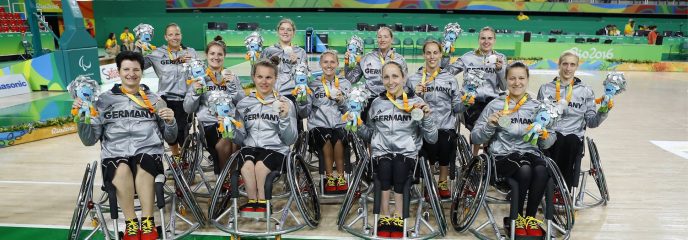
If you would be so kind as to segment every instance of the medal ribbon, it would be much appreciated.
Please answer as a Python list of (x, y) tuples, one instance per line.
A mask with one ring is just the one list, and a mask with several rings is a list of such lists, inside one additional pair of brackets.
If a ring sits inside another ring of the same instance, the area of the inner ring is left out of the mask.
[[(566, 100), (568, 102), (572, 101), (571, 100), (574, 80), (573, 78), (567, 87)], [(559, 102), (561, 98), (560, 93), (561, 86), (561, 82), (558, 77), (556, 81), (556, 95), (555, 93), (556, 102)]]
[[(385, 62), (385, 58), (383, 57), (381, 52), (379, 52), (378, 57), (382, 65), (383, 65), (387, 62)], [(390, 57), (391, 60), (394, 60), (394, 53), (392, 49), (388, 50), (391, 51), (392, 51)]]
[(139, 86), (139, 91), (138, 91), (144, 102), (143, 103), (137, 98), (133, 95), (127, 92), (125, 88), (124, 87), (120, 87), (121, 91), (128, 97), (138, 105), (149, 110), (151, 113), (155, 113), (155, 109), (150, 102), (148, 98), (141, 88)]
[(504, 105), (503, 113), (506, 114), (510, 114), (518, 111), (518, 110), (526, 101), (528, 96), (527, 92), (520, 100), (515, 107), (511, 110), (509, 110), (510, 96), (507, 95)]
[(406, 112), (411, 112), (412, 108), (413, 107), (409, 106), (407, 94), (405, 93), (406, 92), (402, 93), (403, 103), (403, 107), (401, 106), (397, 103), (395, 98), (388, 92), (387, 91), (386, 95), (390, 102), (391, 101), (397, 108)]
[[(261, 104), (266, 105), (270, 103), (272, 102), (269, 102), (265, 101), (261, 95), (257, 90), (255, 93), (256, 97)], [(277, 100), (277, 96), (278, 96), (276, 91), (273, 90), (273, 94), (276, 100)]]
[(209, 77), (216, 86), (225, 86), (225, 82), (223, 77), (223, 81), (220, 83), (219, 84), (216, 78), (215, 73), (209, 68), (207, 68), (206, 71), (206, 75), (210, 76)]
[[(324, 77), (325, 76), (321, 77), (321, 80), (325, 90), (326, 95), (329, 99), (330, 95), (330, 91), (325, 79)], [(339, 87), (339, 80), (337, 76), (335, 76), (334, 83), (335, 89), (338, 89)]]
[[(435, 79), (439, 72), (439, 69), (436, 69), (427, 81), (428, 83), (433, 81)], [(427, 68), (424, 68), (423, 70), (421, 84), (424, 85), (426, 84)]]

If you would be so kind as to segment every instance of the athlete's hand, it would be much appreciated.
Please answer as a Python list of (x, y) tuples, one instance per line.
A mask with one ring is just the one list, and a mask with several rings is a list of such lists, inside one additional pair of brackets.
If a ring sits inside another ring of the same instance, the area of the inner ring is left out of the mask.
[(163, 119), (167, 124), (172, 124), (174, 121), (174, 113), (172, 109), (168, 108), (160, 108), (162, 109), (158, 110), (158, 114), (162, 120)]

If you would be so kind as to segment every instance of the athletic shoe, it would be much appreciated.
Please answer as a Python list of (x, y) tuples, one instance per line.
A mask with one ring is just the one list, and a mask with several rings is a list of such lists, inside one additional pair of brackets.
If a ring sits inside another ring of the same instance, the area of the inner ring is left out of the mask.
[(125, 222), (126, 228), (124, 233), (123, 240), (140, 240), (140, 234), (139, 223), (137, 218), (134, 218), (129, 220), (125, 220)]
[(346, 180), (343, 176), (339, 176), (339, 178), (337, 180), (337, 185), (336, 190), (339, 192), (346, 192), (348, 189), (348, 185)]
[(266, 212), (267, 210), (267, 201), (265, 200), (258, 200), (256, 204), (255, 202), (254, 208), (254, 212)]
[(337, 189), (336, 182), (335, 178), (331, 175), (328, 175), (326, 179), (326, 181), (325, 192), (330, 193), (335, 192)]
[(255, 212), (255, 209), (257, 204), (257, 200), (253, 199), (250, 199), (247, 203), (243, 205), (239, 208), (241, 212)]
[(518, 236), (525, 236), (527, 235), (526, 226), (526, 222), (527, 224), (526, 218), (524, 218), (519, 214), (517, 219), (515, 221), (515, 235)]
[(378, 237), (384, 237), (386, 238), (390, 237), (391, 232), (390, 231), (392, 222), (392, 218), (390, 217), (382, 217), (378, 219), (377, 232)]
[(140, 239), (143, 240), (154, 240), (158, 239), (158, 233), (154, 222), (154, 218), (152, 217), (144, 217), (143, 219), (142, 217), (141, 228), (141, 235)]
[(444, 199), (452, 197), (451, 196), (451, 195), (448, 184), (448, 180), (443, 181), (439, 182), (438, 191), (440, 198)]
[(536, 237), (541, 237), (543, 236), (543, 232), (539, 225), (543, 223), (543, 222), (529, 215), (526, 219), (526, 226), (527, 236)]
[(396, 216), (392, 218), (392, 222), (391, 229), (390, 238), (401, 238), (403, 237), (404, 227), (404, 222), (402, 218)]

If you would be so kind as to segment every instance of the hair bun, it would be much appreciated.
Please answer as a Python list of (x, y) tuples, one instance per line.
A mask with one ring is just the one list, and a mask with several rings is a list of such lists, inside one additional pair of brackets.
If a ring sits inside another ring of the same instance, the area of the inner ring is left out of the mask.
[(220, 35), (216, 35), (218, 36), (214, 37), (214, 41), (223, 41), (223, 39)]
[(275, 65), (279, 65), (280, 61), (280, 57), (277, 55), (273, 55), (275, 56), (270, 57), (270, 59), (269, 59), (271, 63)]

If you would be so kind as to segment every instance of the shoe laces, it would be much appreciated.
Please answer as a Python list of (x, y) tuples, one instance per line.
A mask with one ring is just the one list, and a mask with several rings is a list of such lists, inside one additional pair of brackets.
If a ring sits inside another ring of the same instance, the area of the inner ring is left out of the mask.
[(525, 219), (527, 223), (528, 228), (531, 229), (539, 229), (539, 228), (538, 224), (542, 224), (543, 222), (531, 216), (530, 216)]
[(134, 221), (134, 219), (130, 219), (132, 220), (126, 221), (126, 229), (127, 235), (137, 235), (138, 233), (139, 228), (138, 221)]
[(334, 186), (335, 184), (335, 178), (331, 175), (330, 174), (327, 178), (327, 185), (330, 186)]
[(448, 181), (444, 180), (446, 181), (443, 181), (439, 182), (439, 189), (442, 190), (447, 190), (449, 189), (448, 185)]
[(394, 220), (390, 217), (381, 217), (379, 220), (379, 224), (382, 225), (390, 225), (392, 224), (392, 220)]
[(515, 228), (525, 228), (526, 223), (527, 225), (527, 220), (524, 218), (519, 214), (517, 219), (515, 221)]
[(144, 218), (141, 224), (141, 227), (142, 233), (149, 233), (153, 232), (153, 228), (155, 228), (154, 224), (152, 220), (153, 219), (148, 218)]
[(394, 220), (393, 221), (393, 224), (400, 227), (403, 227), (404, 222), (402, 218), (400, 217), (396, 217), (396, 216), (390, 219)]
[(342, 176), (340, 176), (337, 180), (337, 184), (341, 186), (343, 185), (347, 185), (346, 179)]

